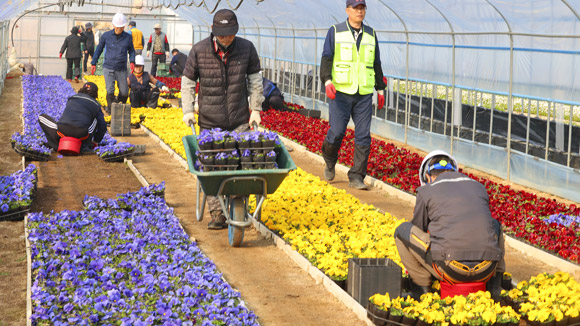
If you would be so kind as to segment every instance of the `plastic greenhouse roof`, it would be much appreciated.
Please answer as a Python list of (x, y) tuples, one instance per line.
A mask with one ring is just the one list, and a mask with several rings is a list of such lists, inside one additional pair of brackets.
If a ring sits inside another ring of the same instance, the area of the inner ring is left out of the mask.
[[(381, 49), (381, 58), (384, 73), (392, 77), (419, 80), (445, 85), (453, 84), (466, 89), (484, 90), (501, 94), (527, 95), (542, 99), (551, 99), (580, 105), (576, 96), (580, 90), (580, 81), (574, 78), (580, 74), (580, 0), (366, 0), (368, 8), (365, 23), (377, 30)], [(259, 50), (261, 55), (276, 56), (281, 59), (313, 64), (319, 61), (320, 53), (314, 54), (314, 48), (319, 50), (328, 27), (346, 19), (345, 0), (142, 0), (144, 8), (167, 7), (201, 31), (209, 31), (214, 11), (224, 8), (235, 9), (241, 27), (254, 42), (257, 36), (267, 37), (268, 43)], [(0, 21), (19, 14), (39, 0), (0, 0)], [(295, 59), (291, 48), (293, 40), (278, 38), (276, 45), (279, 51), (270, 51), (272, 35), (281, 36), (300, 36)], [(58, 0), (63, 4), (76, 6), (77, 1)], [(97, 0), (77, 0), (87, 5)], [(103, 0), (102, 5), (113, 4), (113, 0)]]

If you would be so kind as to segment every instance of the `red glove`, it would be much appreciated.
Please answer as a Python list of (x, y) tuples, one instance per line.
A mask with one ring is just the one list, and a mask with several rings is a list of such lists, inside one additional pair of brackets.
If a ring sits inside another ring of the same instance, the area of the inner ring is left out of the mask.
[(388, 85), (388, 81), (387, 77), (383, 77), (383, 81), (385, 85)]
[(59, 53), (59, 58), (62, 58), (62, 53)]
[(94, 65), (92, 65), (91, 68), (91, 75), (94, 75), (96, 70), (96, 66)]
[(336, 91), (335, 87), (332, 83), (328, 83), (325, 88), (326, 88), (326, 94), (329, 99), (334, 100), (336, 96)]
[(384, 91), (383, 92), (377, 93), (378, 107), (379, 110), (383, 108), (385, 104), (385, 100)]
[(131, 74), (132, 73), (133, 73), (135, 66), (135, 64), (134, 63), (130, 63)]

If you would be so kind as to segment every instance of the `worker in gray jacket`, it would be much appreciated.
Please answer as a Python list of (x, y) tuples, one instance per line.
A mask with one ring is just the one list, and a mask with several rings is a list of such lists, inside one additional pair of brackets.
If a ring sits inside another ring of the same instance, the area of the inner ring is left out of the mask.
[(486, 189), (482, 184), (459, 172), (456, 160), (444, 151), (438, 150), (432, 152), (423, 160), (419, 173), (422, 186), (417, 189), (416, 202), (412, 221), (403, 223), (395, 231), (395, 241), (403, 264), (407, 270), (412, 281), (411, 296), (418, 300), (422, 294), (430, 292), (432, 277), (449, 284), (473, 282), (483, 282), (493, 279), (487, 285), (495, 299), (499, 299), (499, 285), (505, 268), (503, 236), (499, 222), (492, 218), (489, 206), (489, 199)]

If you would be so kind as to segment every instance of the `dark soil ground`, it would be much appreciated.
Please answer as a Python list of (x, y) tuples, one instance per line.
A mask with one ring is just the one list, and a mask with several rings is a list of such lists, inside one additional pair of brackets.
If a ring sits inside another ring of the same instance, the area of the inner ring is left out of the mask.
[[(362, 321), (298, 266), (271, 242), (252, 228), (246, 230), (243, 247), (231, 248), (227, 243), (227, 230), (209, 232), (206, 227), (207, 220), (197, 223), (195, 216), (195, 178), (178, 163), (163, 149), (141, 130), (133, 130), (132, 136), (118, 138), (136, 144), (146, 144), (146, 155), (133, 157), (133, 163), (149, 183), (166, 182), (166, 199), (169, 206), (173, 207), (187, 233), (216, 264), (228, 282), (240, 291), (248, 307), (258, 314), (261, 325), (364, 325)], [(106, 163), (92, 155), (59, 158), (54, 153), (48, 162), (33, 162), (39, 166), (39, 188), (31, 212), (44, 212), (81, 209), (84, 195), (94, 195), (107, 198), (120, 193), (137, 190), (141, 185), (126, 165), (122, 163)], [(0, 326), (26, 324), (26, 259), (24, 235), (24, 223), (20, 222), (0, 222)], [(13, 132), (22, 130), (21, 119), (21, 93), (20, 78), (7, 79), (0, 102), (0, 175), (7, 175), (22, 167), (21, 157), (12, 150), (8, 141)], [(412, 217), (413, 206), (376, 189), (366, 192), (349, 189), (346, 175), (340, 173), (332, 184), (336, 187), (345, 189), (365, 202), (400, 218)], [(553, 272), (557, 270), (507, 247), (506, 259), (509, 271), (514, 275), (514, 279), (526, 279), (542, 271)], [(292, 156), (296, 164), (307, 172), (322, 177), (323, 165), (298, 151), (293, 151)]]

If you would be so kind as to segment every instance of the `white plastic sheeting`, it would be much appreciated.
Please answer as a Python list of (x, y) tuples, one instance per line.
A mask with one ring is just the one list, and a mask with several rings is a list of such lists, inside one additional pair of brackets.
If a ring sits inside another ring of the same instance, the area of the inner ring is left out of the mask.
[(0, 21), (7, 20), (15, 16), (21, 14), (25, 10), (32, 5), (37, 3), (37, 0), (0, 0)]
[[(577, 94), (580, 86), (575, 77), (580, 71), (580, 40), (580, 0), (407, 0), (367, 0), (366, 23), (378, 30), (384, 73), (388, 76), (421, 80), (468, 89), (475, 89), (508, 95), (511, 76), (513, 94), (578, 104)], [(238, 18), (246, 33), (262, 42), (260, 52), (262, 56), (313, 64), (319, 62), (322, 44), (327, 28), (346, 19), (344, 1), (266, 0), (259, 2), (245, 0), (237, 11)], [(212, 14), (203, 7), (183, 6), (184, 1), (175, 11), (196, 26), (211, 26)], [(220, 1), (216, 10), (236, 5), (238, 1)], [(219, 0), (214, 0), (203, 3), (211, 10)], [(292, 29), (301, 30), (300, 35), (293, 34)], [(314, 55), (315, 42), (318, 53)], [(292, 51), (294, 41), (297, 47)]]

